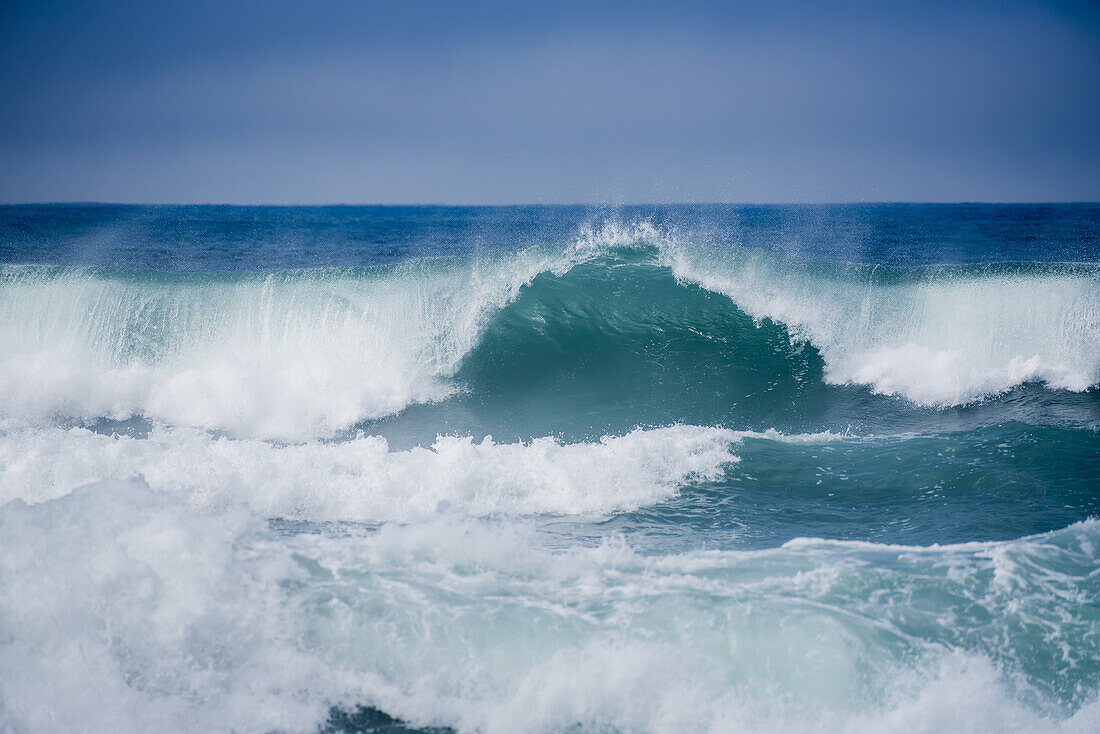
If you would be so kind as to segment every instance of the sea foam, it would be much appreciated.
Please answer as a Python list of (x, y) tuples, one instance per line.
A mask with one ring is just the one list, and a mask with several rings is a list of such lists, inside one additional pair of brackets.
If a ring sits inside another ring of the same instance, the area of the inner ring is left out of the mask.
[[(533, 526), (450, 516), (366, 532), (278, 534), (245, 509), (192, 507), (184, 498), (135, 481), (97, 484), (31, 507), (19, 500), (0, 507), (0, 668), (5, 671), (0, 722), (13, 731), (315, 731), (331, 707), (376, 706), (417, 726), (450, 726), (461, 732), (662, 731), (762, 731), (931, 732), (949, 728), (1019, 732), (1085, 732), (1100, 724), (1100, 707), (1085, 687), (1066, 685), (1073, 670), (1094, 683), (1097, 640), (1079, 605), (1096, 594), (1096, 522), (1015, 541), (918, 548), (804, 541), (764, 552), (707, 551), (652, 557), (618, 542), (554, 553), (542, 548)], [(1062, 661), (1054, 677), (1029, 675), (1052, 655)]]
[(0, 270), (0, 408), (6, 417), (125, 417), (137, 414), (175, 424), (222, 430), (244, 435), (292, 440), (332, 434), (363, 420), (395, 413), (413, 403), (440, 400), (455, 389), (447, 379), (477, 340), (488, 316), (507, 303), (538, 273), (569, 267), (571, 254), (549, 254), (532, 248), (503, 256), (424, 260), (368, 271), (329, 270), (231, 276), (215, 274), (172, 275), (84, 269), (8, 266)]

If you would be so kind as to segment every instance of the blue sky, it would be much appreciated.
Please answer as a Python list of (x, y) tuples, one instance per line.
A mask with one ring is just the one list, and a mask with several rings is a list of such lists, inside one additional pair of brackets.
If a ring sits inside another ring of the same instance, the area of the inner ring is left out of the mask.
[(317, 2), (63, 3), (2, 0), (0, 15), (0, 201), (230, 202), (235, 203), (421, 203), (951, 201), (1100, 200), (1100, 12), (1089, 2), (760, 3), (523, 3)]

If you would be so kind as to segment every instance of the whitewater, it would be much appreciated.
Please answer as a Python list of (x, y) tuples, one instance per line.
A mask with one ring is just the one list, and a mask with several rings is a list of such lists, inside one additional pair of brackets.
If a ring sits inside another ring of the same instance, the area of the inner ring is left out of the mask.
[(1087, 732), (1100, 727), (1100, 206), (1086, 205), (767, 207), (264, 208), (63, 206), (0, 207), (0, 729), (8, 731), (444, 732), (1013, 731)]

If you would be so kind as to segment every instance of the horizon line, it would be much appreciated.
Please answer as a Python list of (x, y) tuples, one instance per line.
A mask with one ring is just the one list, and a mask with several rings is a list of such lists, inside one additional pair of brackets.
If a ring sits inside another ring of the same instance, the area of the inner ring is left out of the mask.
[(738, 206), (751, 207), (876, 206), (907, 205), (949, 206), (979, 205), (996, 206), (1099, 205), (1100, 200), (1076, 199), (1038, 201), (1034, 200), (898, 200), (802, 201), (730, 201), (626, 202), (542, 202), (490, 203), (399, 202), (383, 203), (379, 202), (277, 203), (206, 202), (199, 201), (177, 202), (101, 201), (93, 200), (21, 201), (0, 201), (0, 207), (67, 206), (140, 207), (203, 207), (278, 208), (532, 208), (539, 207), (584, 208)]

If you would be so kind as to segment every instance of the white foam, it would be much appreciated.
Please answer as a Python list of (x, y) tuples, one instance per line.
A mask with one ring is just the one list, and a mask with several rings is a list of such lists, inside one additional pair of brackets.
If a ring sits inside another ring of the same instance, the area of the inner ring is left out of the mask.
[(320, 271), (251, 276), (171, 276), (107, 274), (101, 271), (7, 266), (0, 274), (0, 411), (8, 417), (124, 417), (137, 414), (175, 424), (225, 430), (241, 435), (292, 440), (329, 435), (363, 420), (394, 413), (413, 403), (439, 400), (454, 389), (448, 380), (465, 354), (476, 344), (490, 314), (515, 298), (521, 288), (540, 272), (565, 270), (585, 255), (574, 248), (562, 254), (531, 248), (496, 256), (416, 261), (374, 271)]
[(0, 658), (0, 729), (13, 732), (308, 731), (324, 716), (324, 702), (312, 694), (339, 677), (321, 668), (315, 656), (298, 651), (282, 631), (296, 626), (279, 592), (279, 581), (295, 577), (291, 563), (277, 555), (247, 558), (233, 544), (265, 528), (247, 514), (229, 513), (206, 517), (190, 513), (181, 501), (151, 493), (141, 482), (102, 484), (74, 494), (58, 504), (29, 508), (16, 501), (0, 509)]
[(488, 438), (478, 442), (468, 437), (439, 437), (431, 447), (392, 452), (384, 438), (366, 435), (341, 443), (314, 442), (282, 446), (258, 440), (217, 438), (196, 429), (155, 429), (148, 438), (110, 437), (82, 429), (11, 428), (0, 440), (0, 504), (16, 498), (35, 503), (62, 496), (77, 486), (104, 479), (125, 479), (139, 474), (156, 487), (186, 496), (195, 506), (218, 506), (242, 503), (265, 515), (317, 520), (408, 521), (443, 511), (476, 516), (542, 514), (595, 516), (630, 510), (667, 499), (686, 481), (718, 478), (724, 464), (737, 460), (730, 447), (744, 435), (718, 428), (674, 426), (605, 437), (599, 441), (567, 444), (546, 436), (527, 443), (499, 444)]
[[(1060, 592), (1084, 587), (1096, 557), (1080, 555), (1097, 534), (1094, 522), (1024, 543), (1008, 542), (916, 554), (869, 544), (648, 557), (618, 543), (557, 553), (540, 550), (537, 532), (526, 525), (441, 517), (430, 522), (347, 535), (276, 535), (246, 512), (195, 508), (171, 493), (157, 493), (138, 481), (99, 484), (32, 507), (16, 501), (0, 508), (0, 712), (0, 724), (14, 731), (316, 731), (330, 705), (375, 705), (416, 725), (450, 725), (462, 732), (779, 732), (1094, 731), (1100, 721), (1100, 705), (1089, 699), (1066, 705), (1027, 684), (1023, 659), (1064, 644), (1086, 655), (1095, 644), (1078, 599)], [(990, 585), (996, 550), (1016, 556), (1031, 583), (1007, 591)], [(960, 598), (982, 624), (959, 629)], [(1046, 617), (1067, 623), (1037, 638), (1031, 630)]]
[(1072, 270), (1009, 274), (981, 273), (963, 269), (931, 269), (893, 281), (875, 278), (874, 269), (823, 265), (787, 259), (761, 251), (736, 250), (724, 253), (678, 243), (662, 244), (662, 257), (677, 277), (730, 297), (739, 307), (758, 320), (766, 318), (784, 323), (794, 337), (810, 341), (825, 359), (826, 379), (835, 384), (853, 383), (871, 385), (876, 392), (902, 396), (923, 405), (946, 406), (967, 403), (1031, 381), (1042, 381), (1053, 387), (1081, 392), (1100, 382), (1100, 273), (1092, 266)]

